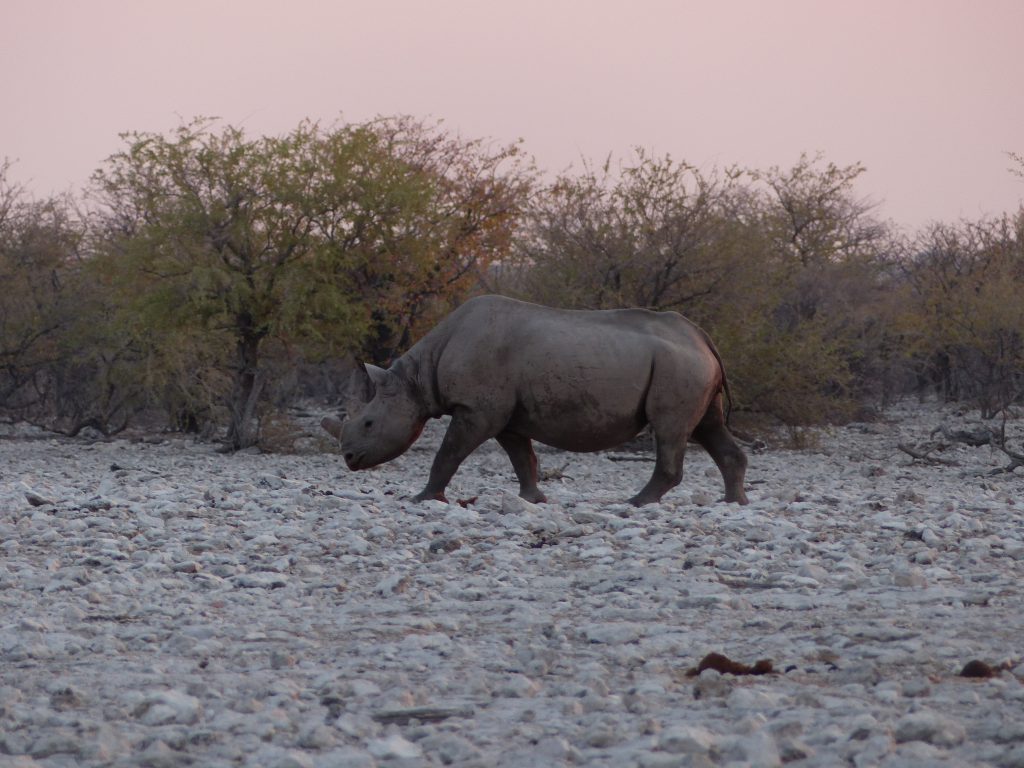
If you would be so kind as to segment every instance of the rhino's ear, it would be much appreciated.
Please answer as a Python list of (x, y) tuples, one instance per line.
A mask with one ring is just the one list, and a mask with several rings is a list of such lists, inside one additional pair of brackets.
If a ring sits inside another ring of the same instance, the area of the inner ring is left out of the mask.
[(365, 364), (361, 360), (357, 360), (354, 368), (350, 374), (346, 389), (345, 396), (345, 400), (353, 400), (364, 404), (370, 402), (374, 397), (376, 390), (375, 385)]

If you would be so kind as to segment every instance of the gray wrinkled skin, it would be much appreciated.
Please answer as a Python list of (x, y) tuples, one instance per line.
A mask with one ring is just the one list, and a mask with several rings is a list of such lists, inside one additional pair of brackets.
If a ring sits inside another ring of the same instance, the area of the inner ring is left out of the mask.
[(747, 458), (726, 428), (721, 399), (726, 377), (717, 352), (704, 332), (679, 314), (635, 309), (596, 311), (557, 310), (494, 295), (470, 299), (442, 321), (387, 370), (360, 364), (351, 374), (344, 406), (348, 419), (325, 418), (321, 426), (338, 439), (350, 470), (366, 469), (398, 457), (414, 443), (427, 419), (448, 414), (452, 417), (424, 489), (414, 498), (446, 500), (443, 493), (462, 461), (486, 440), (494, 437), (509, 455), (524, 499), (538, 503), (546, 499), (537, 486), (537, 462), (531, 440), (569, 451), (598, 451), (629, 441), (650, 423), (656, 439), (656, 465), (650, 481), (629, 501), (638, 506), (656, 501), (680, 482), (687, 441), (692, 438), (707, 450), (723, 473), (726, 500), (745, 504), (744, 477)]

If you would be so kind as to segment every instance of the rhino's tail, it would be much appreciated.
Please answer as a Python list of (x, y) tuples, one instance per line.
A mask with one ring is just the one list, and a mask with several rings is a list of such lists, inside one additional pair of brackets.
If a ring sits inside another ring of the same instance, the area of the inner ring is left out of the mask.
[(722, 390), (725, 396), (726, 405), (724, 413), (725, 423), (728, 428), (731, 413), (733, 406), (733, 402), (724, 364), (720, 353), (708, 333), (701, 326), (696, 326), (707, 344), (710, 350), (718, 362), (722, 377)]

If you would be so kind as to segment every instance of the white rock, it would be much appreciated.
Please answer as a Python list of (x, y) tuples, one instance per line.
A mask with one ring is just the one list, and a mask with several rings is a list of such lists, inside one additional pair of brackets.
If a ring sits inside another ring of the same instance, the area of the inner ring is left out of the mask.
[(315, 757), (314, 762), (315, 768), (377, 768), (378, 762), (369, 752), (355, 747), (342, 747), (318, 753)]
[(190, 759), (183, 752), (173, 749), (160, 739), (154, 739), (144, 750), (132, 755), (130, 765), (137, 765), (146, 768), (175, 768), (186, 765)]
[(143, 700), (134, 710), (133, 715), (146, 725), (184, 724), (188, 725), (196, 723), (202, 714), (202, 706), (199, 700), (183, 692), (174, 690), (168, 690), (149, 694)]
[(80, 737), (71, 729), (58, 728), (50, 730), (35, 741), (28, 752), (34, 758), (42, 759), (58, 755), (66, 755), (79, 756), (84, 746)]
[(374, 589), (374, 592), (381, 597), (397, 594), (403, 592), (411, 583), (411, 578), (410, 574), (402, 572), (397, 572), (389, 575), (380, 581)]
[(729, 738), (723, 745), (723, 752), (729, 760), (754, 768), (778, 768), (783, 765), (777, 744), (769, 732), (765, 730), (760, 730), (748, 735)]
[[(439, 732), (428, 736), (417, 742), (421, 747), (426, 755), (440, 759), (442, 765), (454, 765), (481, 764), (483, 756), (481, 750), (467, 738), (454, 733)], [(540, 751), (542, 745), (538, 743), (536, 751)]]
[(315, 768), (316, 764), (311, 754), (295, 750), (292, 750), (279, 757), (270, 764), (274, 768)]
[(582, 626), (579, 631), (590, 643), (605, 644), (621, 644), (637, 642), (644, 634), (644, 628), (640, 625), (629, 623), (612, 623), (608, 624), (590, 624)]
[(668, 726), (660, 734), (658, 738), (658, 745), (659, 749), (675, 754), (698, 755), (707, 756), (716, 744), (719, 738), (706, 728), (700, 726), (684, 724)]
[(779, 695), (754, 688), (737, 686), (730, 693), (727, 698), (726, 703), (730, 709), (743, 710), (768, 710), (779, 706)]
[(394, 733), (382, 738), (370, 741), (366, 748), (369, 754), (378, 759), (384, 760), (397, 759), (414, 759), (422, 756), (422, 749), (417, 745), (409, 741), (399, 734)]
[(493, 691), (493, 695), (498, 697), (517, 698), (531, 698), (537, 695), (542, 689), (540, 684), (523, 674), (511, 674), (495, 684)]
[(249, 589), (276, 589), (285, 587), (288, 583), (288, 577), (279, 573), (260, 571), (261, 572), (245, 573), (236, 575), (232, 577), (231, 581), (238, 587)]
[(948, 747), (955, 746), (963, 742), (966, 736), (966, 731), (964, 727), (959, 721), (930, 710), (923, 710), (907, 714), (897, 721), (894, 735), (897, 742), (921, 741), (940, 747)]
[(812, 563), (806, 563), (799, 568), (797, 572), (799, 576), (812, 579), (816, 582), (823, 583), (828, 579), (828, 571), (820, 565)]
[(1002, 768), (1024, 768), (1024, 744), (1019, 744), (1009, 748), (1001, 755), (996, 764)]
[(301, 747), (308, 749), (324, 749), (334, 746), (336, 739), (334, 730), (321, 723), (315, 723), (304, 728), (298, 737), (297, 744)]
[(929, 586), (927, 580), (922, 570), (916, 567), (901, 567), (892, 573), (892, 583), (898, 587), (908, 587), (921, 588)]
[(570, 744), (568, 740), (560, 736), (549, 736), (540, 740), (532, 751), (533, 757), (542, 759), (542, 764), (562, 764), (576, 762), (580, 754), (578, 750)]

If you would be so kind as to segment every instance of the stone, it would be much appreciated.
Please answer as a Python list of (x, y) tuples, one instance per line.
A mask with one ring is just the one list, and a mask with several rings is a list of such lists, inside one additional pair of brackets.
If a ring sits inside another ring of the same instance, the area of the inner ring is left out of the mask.
[(922, 570), (916, 567), (902, 567), (892, 573), (892, 581), (893, 585), (900, 587), (923, 588), (928, 586), (927, 580)]
[(248, 589), (278, 589), (287, 586), (288, 580), (286, 576), (280, 573), (266, 572), (258, 572), (254, 573), (243, 573), (232, 577), (232, 581), (237, 587)]
[(542, 689), (541, 685), (527, 676), (522, 674), (511, 674), (495, 684), (493, 691), (494, 697), (525, 698), (530, 698), (536, 696)]
[(779, 698), (777, 694), (748, 687), (737, 687), (733, 688), (727, 697), (726, 704), (730, 709), (739, 710), (756, 710), (760, 711), (773, 709), (779, 706)]
[(416, 744), (409, 741), (397, 733), (393, 733), (388, 736), (370, 741), (367, 747), (368, 753), (375, 758), (382, 760), (405, 759), (414, 759), (422, 756), (422, 749)]
[[(475, 762), (483, 762), (483, 752), (467, 738), (456, 733), (441, 732), (429, 735), (418, 742), (426, 756), (439, 758), (443, 765), (463, 765)], [(540, 744), (536, 749), (540, 750)]]
[(131, 764), (140, 766), (142, 768), (174, 768), (189, 765), (193, 762), (191, 757), (186, 753), (172, 748), (162, 740), (156, 739), (149, 744), (144, 750), (133, 755)]
[(900, 743), (915, 741), (920, 741), (940, 747), (951, 747), (962, 743), (966, 737), (966, 730), (962, 724), (954, 719), (930, 710), (922, 710), (907, 714), (897, 721), (894, 734), (895, 740)]
[(999, 768), (1024, 768), (1024, 744), (1011, 747), (1005, 750), (1001, 756), (997, 759), (996, 764)]
[(294, 750), (290, 750), (269, 764), (275, 768), (316, 768), (316, 763), (312, 755), (307, 753)]
[(60, 728), (45, 734), (34, 742), (29, 750), (29, 754), (34, 758), (42, 759), (62, 754), (76, 756), (80, 754), (83, 746), (82, 741), (73, 730)]
[(379, 763), (369, 752), (355, 747), (341, 747), (319, 753), (314, 759), (314, 768), (378, 768)]
[(411, 583), (411, 576), (407, 573), (398, 572), (389, 575), (379, 582), (374, 590), (377, 595), (384, 597), (404, 592)]
[(26, 500), (32, 507), (51, 506), (55, 503), (45, 496), (32, 490), (26, 490), (24, 494)]
[(330, 748), (336, 744), (335, 730), (321, 723), (317, 723), (308, 726), (301, 731), (297, 741), (298, 746), (308, 749), (314, 749), (318, 750)]
[(151, 725), (184, 724), (188, 725), (197, 723), (202, 712), (202, 706), (198, 699), (180, 691), (170, 690), (148, 694), (140, 704), (136, 706), (133, 715), (144, 724)]
[(932, 692), (932, 683), (926, 678), (913, 678), (902, 683), (901, 688), (902, 695), (911, 698), (928, 697)]
[(535, 756), (539, 758), (543, 758), (546, 763), (553, 763), (556, 761), (563, 763), (567, 761), (571, 761), (576, 750), (565, 737), (557, 736), (548, 736), (540, 740), (532, 751)]
[(722, 698), (729, 696), (735, 684), (733, 676), (726, 676), (712, 669), (705, 669), (698, 676), (693, 686), (693, 695), (695, 699)]
[(511, 493), (503, 492), (501, 500), (501, 511), (502, 515), (532, 516), (536, 517), (543, 516), (543, 510), (541, 506), (527, 501)]
[(808, 563), (803, 565), (798, 569), (797, 574), (800, 576), (812, 579), (819, 583), (823, 583), (827, 581), (830, 573), (823, 566), (813, 563)]
[(715, 746), (717, 738), (707, 729), (700, 726), (682, 724), (665, 727), (658, 737), (658, 749), (675, 754), (698, 755), (708, 755)]
[(722, 754), (730, 761), (741, 764), (750, 768), (780, 768), (783, 763), (775, 740), (767, 730), (759, 730), (747, 735), (731, 737), (722, 743)]

